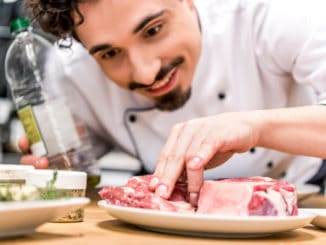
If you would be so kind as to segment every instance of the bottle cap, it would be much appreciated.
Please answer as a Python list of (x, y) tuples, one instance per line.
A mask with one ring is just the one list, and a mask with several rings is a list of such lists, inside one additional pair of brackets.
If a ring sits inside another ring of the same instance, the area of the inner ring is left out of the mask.
[(29, 20), (28, 20), (24, 18), (17, 18), (10, 22), (10, 29), (11, 33), (16, 33), (27, 30), (27, 29), (30, 25), (30, 24)]

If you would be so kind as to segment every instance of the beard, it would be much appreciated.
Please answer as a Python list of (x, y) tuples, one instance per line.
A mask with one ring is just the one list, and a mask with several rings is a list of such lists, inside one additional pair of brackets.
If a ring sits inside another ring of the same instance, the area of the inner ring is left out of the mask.
[(173, 111), (178, 109), (184, 106), (191, 96), (191, 88), (184, 92), (180, 89), (182, 88), (177, 88), (169, 93), (160, 97), (155, 98), (155, 104), (157, 108), (158, 109), (162, 111)]
[[(157, 108), (162, 111), (173, 111), (178, 109), (182, 107), (189, 99), (191, 95), (191, 88), (184, 92), (180, 87), (178, 87), (167, 94), (154, 98), (154, 102)], [(181, 65), (185, 62), (185, 57), (179, 56), (174, 59), (167, 65), (161, 68), (157, 74), (155, 78), (153, 83), (161, 80), (172, 70), (177, 67)], [(144, 89), (148, 88), (153, 85), (146, 85), (135, 81), (131, 81), (128, 85), (129, 89), (132, 91), (140, 89)]]

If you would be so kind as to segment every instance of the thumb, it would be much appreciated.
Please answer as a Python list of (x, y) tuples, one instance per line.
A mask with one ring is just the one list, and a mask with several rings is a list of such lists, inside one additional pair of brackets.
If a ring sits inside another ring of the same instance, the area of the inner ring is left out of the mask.
[(18, 142), (18, 146), (22, 152), (26, 153), (30, 151), (30, 146), (29, 141), (27, 137), (24, 137), (20, 138)]

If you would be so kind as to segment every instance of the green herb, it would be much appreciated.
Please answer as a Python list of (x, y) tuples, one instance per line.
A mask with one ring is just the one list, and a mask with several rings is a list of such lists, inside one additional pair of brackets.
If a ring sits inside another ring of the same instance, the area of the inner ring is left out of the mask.
[(55, 186), (55, 181), (56, 183), (58, 173), (56, 169), (53, 174), (53, 176), (51, 180), (50, 180), (46, 183), (46, 187), (43, 189), (39, 189), (40, 193), (40, 199), (43, 200), (51, 200), (63, 198), (67, 198), (68, 196), (66, 193), (66, 191), (58, 189)]

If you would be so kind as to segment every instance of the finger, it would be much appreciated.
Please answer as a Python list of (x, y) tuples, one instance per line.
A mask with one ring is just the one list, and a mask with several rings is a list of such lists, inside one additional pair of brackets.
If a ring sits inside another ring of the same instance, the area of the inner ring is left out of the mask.
[[(197, 192), (200, 190), (203, 180), (203, 173), (205, 165), (209, 162), (211, 158), (215, 151), (215, 145), (212, 140), (208, 143), (204, 144), (203, 142), (208, 142), (205, 138), (210, 134), (204, 129), (199, 133), (197, 133), (191, 142), (186, 153), (185, 160), (186, 158), (186, 167), (188, 182), (188, 189), (189, 193), (193, 192)], [(190, 183), (189, 181), (190, 178)]]
[(187, 168), (188, 191), (189, 195), (189, 201), (192, 206), (197, 206), (198, 199), (200, 190), (204, 180), (204, 164), (202, 160), (198, 157), (194, 157), (193, 159), (186, 164)]
[(203, 184), (203, 179), (204, 165), (205, 165), (202, 160), (198, 157), (194, 157), (193, 159), (186, 164), (187, 172), (188, 187), (188, 191), (189, 193), (194, 192), (199, 192), (201, 188), (202, 182)]
[(192, 192), (190, 193), (189, 194), (189, 203), (192, 205), (190, 206), (196, 207), (198, 206), (199, 194), (199, 192)]
[(35, 166), (37, 169), (47, 169), (49, 165), (49, 163), (48, 159), (44, 157), (42, 157), (38, 158), (38, 159)]
[(183, 125), (183, 127), (179, 128), (179, 133), (174, 145), (171, 149), (168, 155), (162, 174), (160, 178), (159, 185), (156, 193), (160, 196), (164, 198), (169, 198), (179, 177), (181, 176), (185, 167), (185, 154), (188, 148), (188, 147), (194, 136), (193, 136), (198, 130), (199, 125), (195, 123), (188, 122)]
[[(192, 206), (197, 206), (198, 199), (200, 190), (202, 186), (204, 179), (204, 170), (205, 166), (211, 159), (215, 155), (216, 149), (215, 142), (207, 140), (203, 140), (197, 150), (196, 154), (192, 152), (189, 154), (195, 155), (189, 159), (186, 163), (188, 183), (189, 201)], [(197, 142), (196, 139), (194, 145), (198, 145), (199, 139)], [(193, 151), (195, 146), (192, 146)]]
[(31, 165), (38, 169), (44, 169), (48, 168), (49, 163), (47, 158), (43, 157), (38, 157), (34, 155), (24, 155), (26, 156), (22, 156), (20, 160), (20, 164), (27, 165)]
[[(197, 135), (195, 139), (192, 142), (186, 154), (186, 164), (189, 162), (193, 162), (192, 165), (194, 169), (209, 169), (217, 166), (223, 163), (229, 159), (234, 153), (232, 150), (226, 151), (224, 146), (228, 145), (226, 141), (220, 140), (214, 140), (208, 132), (207, 136)], [(198, 161), (195, 161), (192, 160), (195, 159)], [(198, 166), (196, 166), (196, 162), (197, 162)]]
[(19, 139), (18, 144), (18, 145), (22, 152), (26, 153), (29, 152), (30, 148), (29, 141), (27, 137), (23, 137)]
[(20, 164), (27, 165), (32, 165), (34, 166), (36, 162), (38, 157), (34, 155), (26, 155), (22, 156), (20, 160)]
[[(167, 159), (168, 163), (165, 167), (164, 172), (159, 180), (159, 183), (155, 191), (156, 194), (161, 197), (167, 199), (169, 198), (174, 188), (175, 184), (177, 180), (184, 168), (184, 162), (183, 158), (178, 158), (172, 157), (174, 158), (169, 158)], [(173, 161), (173, 164), (169, 164), (172, 163)]]
[(199, 169), (195, 170), (187, 168), (188, 179), (191, 181), (188, 181), (188, 187), (189, 201), (192, 206), (196, 207), (198, 202), (199, 194), (200, 191), (204, 180), (204, 169)]
[(174, 126), (171, 131), (167, 140), (160, 153), (155, 171), (151, 179), (149, 186), (150, 189), (154, 190), (158, 187), (159, 181), (164, 171), (168, 156), (174, 146), (174, 145), (177, 140), (179, 134), (179, 130), (182, 128), (182, 124), (177, 124), (179, 125)]

